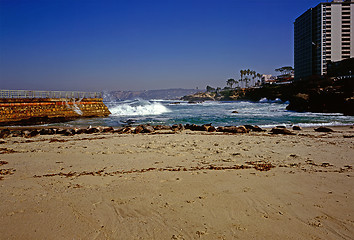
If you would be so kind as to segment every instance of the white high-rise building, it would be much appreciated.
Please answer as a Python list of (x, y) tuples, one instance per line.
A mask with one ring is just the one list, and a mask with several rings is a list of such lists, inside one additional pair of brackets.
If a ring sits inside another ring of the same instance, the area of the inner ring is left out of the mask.
[(354, 0), (332, 0), (334, 1), (320, 3), (315, 7), (308, 10), (296, 19), (294, 25), (294, 58), (295, 80), (299, 80), (317, 76), (321, 76), (326, 74), (326, 66), (328, 61), (339, 61), (345, 59), (354, 57)]

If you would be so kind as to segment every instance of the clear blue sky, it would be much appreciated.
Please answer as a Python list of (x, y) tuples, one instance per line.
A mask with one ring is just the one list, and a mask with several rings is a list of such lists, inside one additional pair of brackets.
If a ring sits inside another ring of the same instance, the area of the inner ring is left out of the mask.
[(317, 5), (320, 1), (314, 0), (114, 0), (0, 0), (0, 89), (67, 90), (93, 91), (98, 90), (132, 90), (178, 88), (203, 88), (207, 85), (224, 87), (228, 78), (239, 79), (239, 70), (249, 68), (263, 74), (274, 74), (274, 69), (287, 65), (293, 65), (293, 21), (309, 8)]

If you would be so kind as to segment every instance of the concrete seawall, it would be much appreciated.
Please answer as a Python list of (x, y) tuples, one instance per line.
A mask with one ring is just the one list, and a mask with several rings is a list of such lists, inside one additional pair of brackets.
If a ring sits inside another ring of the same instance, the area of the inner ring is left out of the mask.
[(77, 98), (73, 98), (69, 99), (65, 98), (0, 98), (0, 125), (25, 125), (58, 122), (69, 121), (77, 118), (94, 117), (103, 117), (108, 116), (110, 112), (103, 102), (101, 98), (85, 98), (81, 99)]

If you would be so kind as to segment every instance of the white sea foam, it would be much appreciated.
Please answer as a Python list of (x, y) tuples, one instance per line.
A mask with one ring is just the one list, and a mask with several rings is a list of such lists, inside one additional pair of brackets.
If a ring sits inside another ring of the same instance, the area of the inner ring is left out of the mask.
[(284, 102), (279, 98), (274, 99), (276, 100), (270, 100), (266, 98), (263, 98), (259, 100), (259, 103), (280, 103), (289, 104), (289, 101)]
[(160, 115), (164, 113), (170, 112), (171, 111), (162, 104), (163, 103), (158, 102), (139, 100), (135, 100), (133, 101), (125, 101), (123, 102), (109, 107), (112, 116), (139, 116), (156, 115)]

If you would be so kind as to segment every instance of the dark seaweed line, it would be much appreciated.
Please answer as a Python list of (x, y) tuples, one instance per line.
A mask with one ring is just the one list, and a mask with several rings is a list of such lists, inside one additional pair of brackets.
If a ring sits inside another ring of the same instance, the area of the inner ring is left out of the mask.
[(248, 169), (253, 168), (259, 171), (268, 171), (276, 166), (269, 163), (264, 163), (262, 164), (258, 164), (244, 165), (222, 166), (217, 166), (211, 165), (200, 167), (195, 167), (187, 168), (183, 167), (173, 168), (151, 168), (136, 170), (123, 171), (105, 172), (104, 173), (105, 169), (97, 171), (87, 172), (88, 171), (80, 172), (72, 172), (64, 173), (62, 172), (42, 175), (42, 176), (36, 175), (32, 176), (36, 178), (45, 177), (61, 176), (70, 177), (78, 177), (86, 175), (99, 176), (109, 176), (129, 174), (136, 173), (141, 173), (153, 171), (171, 171), (169, 172), (176, 171), (186, 171), (191, 172), (189, 171), (210, 170), (229, 170)]

